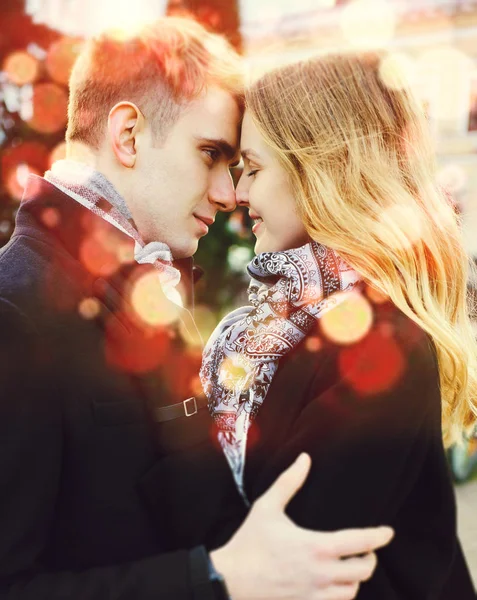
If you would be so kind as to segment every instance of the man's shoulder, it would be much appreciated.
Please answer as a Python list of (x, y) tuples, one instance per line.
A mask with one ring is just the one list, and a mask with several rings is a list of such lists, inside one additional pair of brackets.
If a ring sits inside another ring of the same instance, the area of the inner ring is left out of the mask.
[(27, 287), (32, 288), (41, 279), (45, 269), (51, 262), (53, 250), (39, 240), (33, 237), (21, 235), (22, 236), (14, 236), (4, 247), (0, 249), (0, 297), (4, 296), (9, 297)]
[(69, 274), (68, 263), (74, 262), (72, 257), (62, 256), (61, 250), (43, 238), (40, 231), (37, 237), (35, 230), (31, 230), (26, 234), (15, 234), (5, 246), (0, 249), (0, 300), (16, 308), (34, 322), (36, 322), (54, 309), (57, 301), (61, 300), (65, 293), (72, 294), (79, 293), (73, 283), (79, 277), (73, 277)]

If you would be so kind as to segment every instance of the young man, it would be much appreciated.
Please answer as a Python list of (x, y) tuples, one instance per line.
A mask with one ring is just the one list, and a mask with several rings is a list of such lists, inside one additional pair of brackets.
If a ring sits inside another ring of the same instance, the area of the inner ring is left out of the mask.
[[(246, 515), (220, 451), (212, 441), (211, 426), (203, 398), (197, 393), (197, 370), (200, 353), (190, 313), (176, 305), (180, 264), (184, 296), (193, 278), (190, 258), (219, 211), (233, 211), (236, 199), (228, 167), (236, 160), (242, 88), (239, 59), (223, 40), (191, 22), (166, 18), (132, 40), (123, 41), (105, 36), (91, 43), (79, 58), (72, 75), (67, 138), (68, 160), (57, 163), (44, 178), (30, 178), (12, 238), (0, 254), (0, 489), (0, 598), (12, 600), (159, 600), (232, 598), (238, 600), (294, 598), (336, 600), (355, 597), (360, 583), (371, 576), (376, 560), (373, 550), (387, 543), (392, 533), (387, 529), (325, 533), (300, 530), (284, 515), (285, 506), (306, 477), (308, 463), (305, 457), (285, 473), (254, 507), (231, 540), (223, 532), (236, 530)], [(207, 494), (209, 481), (223, 480), (222, 494)]]

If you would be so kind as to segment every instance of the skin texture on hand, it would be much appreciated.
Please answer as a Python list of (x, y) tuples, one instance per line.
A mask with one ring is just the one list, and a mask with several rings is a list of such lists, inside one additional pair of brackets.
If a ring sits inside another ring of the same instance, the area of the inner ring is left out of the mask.
[(284, 513), (286, 506), (303, 484), (312, 465), (309, 455), (302, 454), (275, 482), (265, 494), (255, 502), (246, 520), (230, 541), (223, 547), (210, 554), (216, 570), (224, 576), (230, 595), (235, 600), (348, 600), (356, 597), (360, 583), (370, 578), (376, 568), (377, 560), (374, 551), (390, 542), (395, 532), (389, 527), (344, 530), (330, 533), (310, 531), (296, 526)]

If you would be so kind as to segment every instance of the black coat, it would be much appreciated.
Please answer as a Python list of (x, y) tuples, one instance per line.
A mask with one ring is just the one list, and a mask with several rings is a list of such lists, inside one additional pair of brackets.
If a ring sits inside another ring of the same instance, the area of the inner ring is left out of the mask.
[[(214, 539), (214, 526), (231, 514), (238, 524), (244, 510), (221, 452), (212, 442), (208, 411), (162, 423), (155, 421), (156, 408), (181, 402), (196, 393), (201, 350), (187, 346), (182, 326), (144, 327), (131, 310), (130, 292), (138, 277), (155, 269), (128, 263), (113, 272), (114, 253), (121, 244), (123, 254), (131, 251), (131, 240), (41, 178), (31, 178), (18, 214), (15, 231), (0, 256), (0, 598), (11, 600), (114, 600), (141, 600), (209, 598), (207, 553), (185, 550)], [(191, 263), (183, 274), (185, 282), (191, 275)], [(97, 240), (110, 244), (101, 250)]]
[[(332, 342), (319, 323), (298, 348), (282, 360), (255, 422), (249, 433), (245, 473), (245, 487), (250, 500), (254, 501), (303, 450), (312, 456), (312, 469), (303, 489), (291, 502), (287, 513), (301, 526), (325, 531), (387, 524), (395, 528), (396, 534), (390, 546), (378, 553), (379, 561), (374, 577), (361, 587), (358, 600), (475, 600), (476, 596), (456, 534), (455, 496), (442, 441), (440, 388), (436, 354), (430, 338), (414, 323), (389, 302), (377, 303), (370, 302), (373, 313), (373, 325), (361, 341), (348, 345)], [(360, 315), (346, 316), (360, 324)]]
[[(91, 276), (82, 265), (81, 243), (97, 224), (91, 214), (43, 180), (36, 180), (20, 210), (13, 239), (0, 255), (1, 356), (0, 485), (2, 491), (0, 553), (0, 598), (26, 600), (69, 598), (73, 600), (113, 598), (135, 599), (207, 597), (209, 590), (191, 579), (190, 555), (186, 552), (162, 553), (203, 543), (212, 548), (227, 540), (243, 519), (243, 510), (222, 455), (210, 440), (215, 437), (206, 410), (193, 417), (159, 424), (154, 421), (154, 408), (192, 396), (200, 354), (188, 351), (173, 327), (173, 343), (159, 365), (146, 364), (151, 356), (164, 356), (162, 335), (157, 340), (139, 332), (123, 308), (138, 270), (126, 267), (112, 277)], [(396, 539), (382, 552), (375, 578), (361, 588), (359, 600), (469, 600), (475, 597), (455, 533), (455, 501), (441, 440), (438, 380), (434, 353), (427, 337), (390, 304), (374, 305), (374, 324), (364, 343), (352, 346), (361, 357), (357, 364), (318, 330), (282, 361), (250, 436), (244, 482), (250, 499), (257, 498), (303, 449), (313, 456), (312, 474), (289, 508), (289, 515), (301, 525), (320, 530), (386, 524), (396, 527)], [(87, 320), (77, 312), (80, 300), (93, 297), (101, 301), (99, 314)], [(380, 387), (380, 394), (362, 393)]]

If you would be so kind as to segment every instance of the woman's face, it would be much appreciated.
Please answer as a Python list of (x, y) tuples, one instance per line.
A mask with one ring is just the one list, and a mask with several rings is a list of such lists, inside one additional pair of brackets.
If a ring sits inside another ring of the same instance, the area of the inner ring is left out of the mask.
[(296, 210), (296, 205), (290, 183), (286, 171), (280, 163), (273, 149), (269, 147), (255, 126), (249, 112), (246, 110), (243, 121), (241, 139), (241, 150), (244, 162), (244, 169), (236, 190), (237, 204), (248, 207), (250, 216), (254, 221), (253, 232), (256, 237), (255, 253), (272, 252), (298, 247), (310, 241), (309, 237)]

